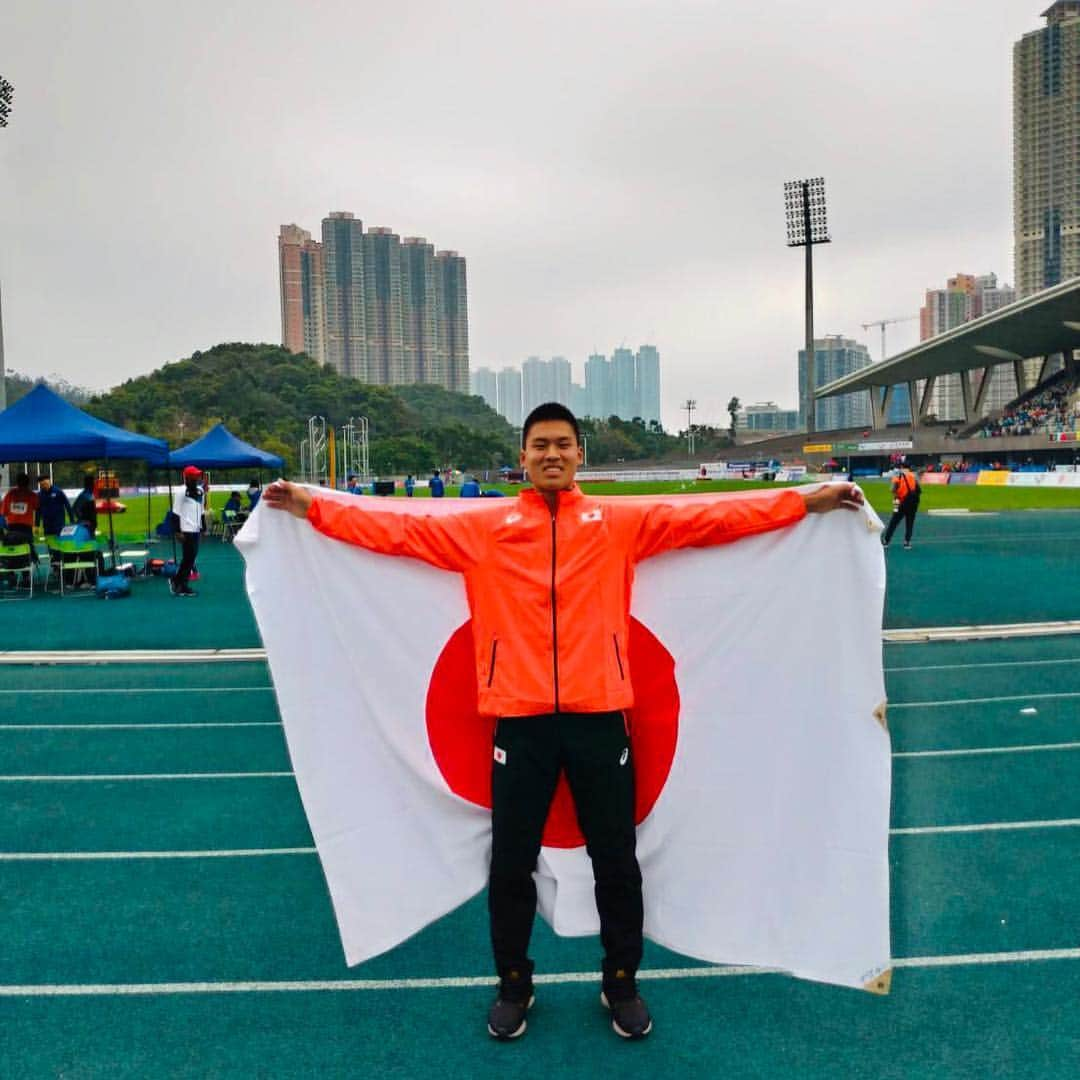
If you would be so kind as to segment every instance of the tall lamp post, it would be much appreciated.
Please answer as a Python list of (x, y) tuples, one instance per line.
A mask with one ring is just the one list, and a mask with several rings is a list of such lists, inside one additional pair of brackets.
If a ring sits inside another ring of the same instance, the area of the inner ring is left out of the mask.
[(807, 434), (813, 434), (816, 429), (814, 392), (816, 388), (816, 355), (814, 345), (813, 316), (813, 282), (812, 249), (815, 244), (830, 242), (827, 225), (824, 179), (820, 177), (786, 182), (784, 187), (787, 228), (787, 246), (792, 247), (804, 246), (806, 250), (805, 265), (805, 317), (806, 385), (805, 389)]
[[(0, 128), (6, 127), (11, 111), (14, 93), (14, 87), (0, 75)], [(2, 310), (0, 310), (0, 412), (7, 408), (6, 384), (6, 369), (3, 342)], [(0, 464), (0, 486), (7, 490), (10, 482), (8, 464)]]

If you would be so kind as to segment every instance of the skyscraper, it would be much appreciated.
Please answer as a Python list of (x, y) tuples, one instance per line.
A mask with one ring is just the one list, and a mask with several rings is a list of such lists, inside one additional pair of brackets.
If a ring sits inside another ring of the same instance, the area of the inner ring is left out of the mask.
[(283, 345), (293, 352), (305, 352), (320, 363), (325, 362), (325, 329), (323, 263), (322, 244), (311, 239), (311, 234), (295, 225), (282, 225), (279, 237), (279, 262)]
[(605, 420), (614, 413), (610, 363), (603, 354), (591, 354), (585, 362), (585, 387), (587, 398), (587, 408), (585, 414), (597, 419)]
[(333, 212), (322, 221), (322, 240), (324, 261), (325, 313), (325, 360), (340, 374), (367, 382), (376, 382), (368, 365), (363, 238), (362, 222), (347, 211)]
[(1042, 13), (1048, 25), (1021, 37), (1013, 51), (1014, 244), (1016, 284), (1021, 298), (1080, 274), (1080, 76), (1080, 0), (1057, 0)]
[(421, 237), (407, 237), (403, 242), (391, 228), (371, 228), (367, 233), (350, 212), (332, 212), (322, 223), (322, 245), (296, 225), (282, 226), (279, 244), (283, 344), (292, 351), (305, 350), (316, 359), (330, 364), (341, 374), (378, 384), (434, 383), (459, 392), (469, 392), (467, 289), (465, 259), (453, 251), (438, 252)]
[[(1007, 285), (999, 286), (995, 273), (983, 275), (958, 274), (947, 280), (945, 289), (927, 289), (924, 304), (920, 311), (920, 338), (926, 340), (998, 309), (1016, 299), (1015, 289)], [(951, 373), (936, 380), (929, 411), (938, 420), (958, 420), (964, 416), (959, 376)], [(993, 380), (984, 404), (984, 412), (998, 409), (1017, 395), (1015, 377), (1011, 364), (986, 368)], [(982, 376), (977, 372), (975, 386)]]
[(640, 415), (647, 424), (652, 421), (660, 422), (660, 360), (657, 348), (651, 345), (643, 345), (639, 347), (636, 359), (636, 378)]
[(552, 369), (552, 383), (553, 391), (551, 400), (571, 408), (571, 393), (572, 375), (570, 362), (563, 357), (553, 357), (550, 362)]
[(633, 351), (624, 347), (614, 349), (611, 362), (614, 399), (614, 413), (625, 420), (642, 415), (636, 376), (636, 358)]
[(516, 368), (504, 367), (497, 376), (499, 411), (511, 426), (520, 427), (523, 422), (522, 397), (522, 375)]
[(471, 394), (482, 397), (491, 408), (498, 411), (498, 386), (496, 372), (486, 367), (476, 368), (470, 373)]
[[(815, 388), (820, 387), (871, 364), (870, 352), (864, 344), (837, 335), (830, 335), (814, 341), (816, 357), (815, 364)], [(870, 425), (872, 419), (869, 395), (865, 392), (857, 392), (816, 401), (816, 427), (818, 431), (838, 430)], [(807, 409), (804, 388), (807, 384), (806, 348), (798, 352), (798, 384), (800, 388), (799, 423), (805, 430)]]

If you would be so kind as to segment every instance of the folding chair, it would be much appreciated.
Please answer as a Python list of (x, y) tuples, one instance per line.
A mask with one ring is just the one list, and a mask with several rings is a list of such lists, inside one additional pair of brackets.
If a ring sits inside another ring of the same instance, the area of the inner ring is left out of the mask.
[[(49, 542), (50, 568), (50, 576), (55, 575), (58, 589), (62, 597), (68, 589), (74, 590), (82, 583), (90, 584), (91, 580), (90, 573), (96, 575), (99, 571), (99, 552), (95, 542), (58, 539)], [(64, 577), (71, 574), (71, 585), (66, 585)]]
[[(33, 597), (36, 568), (30, 543), (10, 545), (0, 545), (0, 581), (5, 586), (4, 591), (13, 593), (25, 589), (29, 598)], [(19, 583), (25, 580), (25, 584)]]
[(221, 520), (221, 538), (224, 543), (229, 543), (233, 541), (241, 526), (242, 522), (238, 520), (238, 516), (237, 512), (229, 510), (223, 510)]

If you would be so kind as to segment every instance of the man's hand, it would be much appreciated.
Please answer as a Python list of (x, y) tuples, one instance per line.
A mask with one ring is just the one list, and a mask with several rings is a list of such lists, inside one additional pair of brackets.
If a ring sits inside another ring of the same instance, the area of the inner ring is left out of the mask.
[(296, 484), (282, 480), (278, 480), (267, 486), (261, 499), (274, 510), (285, 510), (297, 517), (302, 519), (306, 517), (313, 498), (308, 490)]
[(840, 508), (856, 510), (864, 504), (864, 498), (861, 491), (856, 485), (849, 483), (832, 483), (813, 490), (800, 492), (805, 501), (807, 513), (825, 513)]

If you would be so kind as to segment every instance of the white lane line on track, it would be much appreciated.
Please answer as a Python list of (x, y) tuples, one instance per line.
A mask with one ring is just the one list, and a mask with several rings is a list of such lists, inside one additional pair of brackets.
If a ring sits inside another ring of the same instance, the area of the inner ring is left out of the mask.
[[(210, 858), (246, 858), (282, 856), (312, 856), (317, 854), (316, 847), (284, 847), (278, 848), (134, 851), (40, 852), (0, 852), (0, 862), (50, 862), (199, 859)], [(1058, 820), (1005, 822), (969, 825), (931, 826), (890, 829), (890, 836), (911, 836), (1076, 827), (1080, 827), (1080, 819), (1062, 819)]]
[(79, 730), (128, 730), (237, 728), (260, 727), (282, 727), (280, 721), (255, 722), (247, 722), (142, 723), (60, 724), (0, 724), (0, 731)]
[(273, 686), (205, 686), (199, 687), (185, 686), (177, 688), (151, 687), (130, 688), (34, 688), (0, 689), (0, 695), (16, 695), (37, 694), (41, 695), (112, 694), (153, 694), (243, 692), (273, 692)]
[(897, 709), (922, 708), (977, 704), (984, 704), (1017, 701), (1022, 702), (1030, 701), (1080, 698), (1080, 691), (1055, 693), (1010, 695), (978, 698), (905, 702), (889, 702), (888, 707), (889, 711)]
[(985, 668), (1026, 667), (1075, 664), (1080, 664), (1080, 657), (1070, 658), (1016, 661), (985, 662), (965, 664), (931, 665), (888, 667), (884, 668), (884, 673), (958, 670)]
[(256, 772), (180, 773), (140, 774), (71, 774), (27, 775), (0, 775), (0, 783), (19, 783), (23, 782), (44, 783), (135, 781), (161, 781), (280, 778), (291, 778), (295, 775), (290, 771), (264, 771)]
[(315, 847), (296, 847), (292, 848), (220, 849), (173, 851), (114, 851), (92, 852), (20, 852), (0, 853), (0, 862), (95, 861), (150, 860), (224, 858), (243, 858), (304, 855), (308, 856), (316, 854)]
[[(194, 982), (123, 984), (42, 984), (0, 985), (0, 997), (30, 997), (168, 995), (184, 994), (354, 992), (409, 990), (486, 988), (495, 984), (494, 976), (467, 977), (221, 982)], [(1055, 949), (897, 958), (891, 962), (893, 968), (918, 969), (1041, 962), (1080, 959), (1080, 948)], [(733, 966), (640, 969), (636, 978), (645, 981), (755, 976), (785, 973), (774, 969)], [(597, 982), (599, 975), (595, 970), (537, 974), (533, 980), (540, 985), (565, 985)]]
[(1067, 828), (1080, 826), (1080, 818), (1067, 819), (1041, 820), (961, 825), (913, 827), (904, 827), (889, 829), (890, 836), (908, 836), (952, 834), (1054, 828)]
[(1021, 745), (1017, 746), (935, 750), (896, 752), (892, 754), (892, 758), (923, 758), (975, 756), (997, 754), (1026, 753), (1080, 749), (1080, 742), (1067, 742), (1065, 743)]
[[(95, 782), (108, 781), (171, 781), (295, 777), (293, 771), (260, 771), (252, 772), (105, 774), (54, 774), (0, 775), (0, 783), (34, 782), (39, 783)], [(893, 752), (892, 758), (925, 758), (975, 756), (995, 754), (1026, 753), (1080, 749), (1080, 742), (960, 749), (951, 749)], [(254, 723), (243, 725), (200, 725), (205, 727), (224, 726), (262, 726)], [(127, 725), (131, 727), (155, 728), (167, 725)], [(173, 726), (181, 728), (195, 726), (181, 724)], [(82, 729), (87, 725), (74, 725), (75, 730)], [(34, 729), (24, 724), (23, 728)]]

